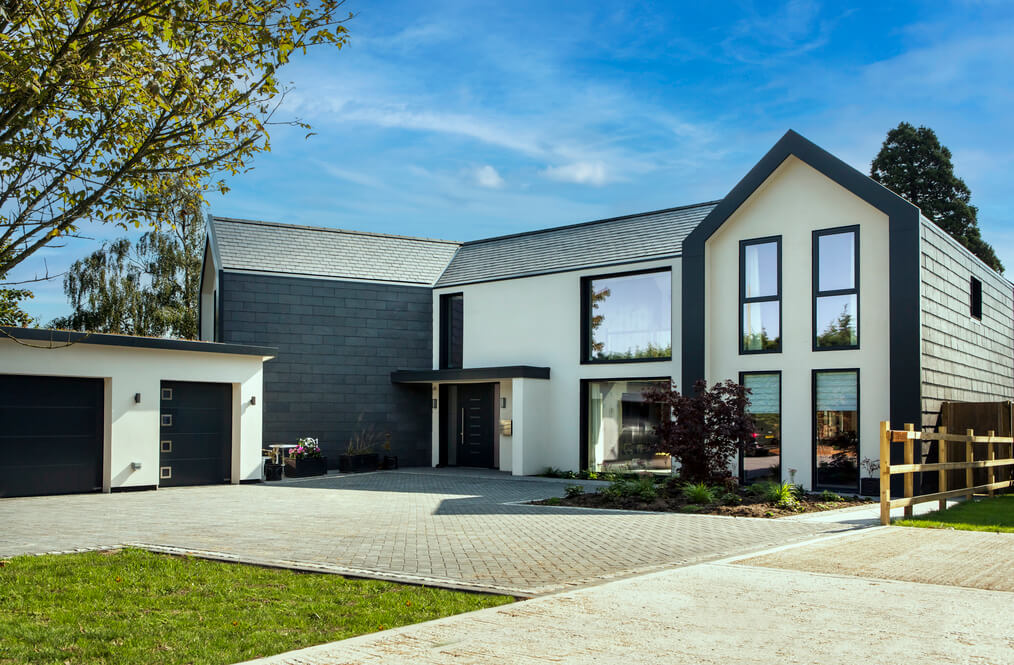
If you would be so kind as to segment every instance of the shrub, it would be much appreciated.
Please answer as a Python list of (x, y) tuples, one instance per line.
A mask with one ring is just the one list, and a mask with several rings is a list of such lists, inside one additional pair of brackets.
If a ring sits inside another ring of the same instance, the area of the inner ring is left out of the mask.
[(782, 484), (771, 482), (767, 486), (762, 496), (764, 500), (775, 505), (780, 508), (793, 508), (798, 504), (798, 500), (796, 492), (796, 486), (786, 482)]
[(644, 391), (645, 399), (663, 405), (663, 416), (655, 429), (658, 435), (658, 451), (668, 453), (679, 463), (681, 476), (689, 482), (705, 483), (722, 482), (728, 475), (728, 469), (737, 452), (753, 439), (756, 430), (752, 417), (746, 413), (748, 389), (729, 380), (709, 388), (704, 381), (697, 381), (691, 395), (683, 395), (672, 386), (655, 386)]
[(720, 499), (720, 500), (723, 505), (730, 506), (740, 505), (742, 502), (742, 498), (738, 494), (734, 493), (724, 493)]
[(710, 504), (715, 502), (714, 491), (705, 483), (702, 482), (698, 483), (686, 483), (682, 489), (682, 493), (688, 502), (695, 504)]
[(614, 481), (601, 492), (606, 496), (615, 499), (624, 498), (637, 498), (646, 501), (651, 501), (657, 497), (657, 489), (653, 478), (648, 477), (635, 478), (622, 478)]
[(828, 490), (824, 490), (820, 495), (821, 501), (826, 502), (840, 502), (844, 500), (841, 496), (833, 492)]
[(565, 493), (568, 498), (571, 498), (582, 495), (584, 492), (584, 487), (580, 485), (573, 484), (565, 487)]
[(566, 471), (552, 467), (547, 467), (543, 475), (547, 477), (556, 478), (574, 479), (578, 477), (574, 471)]

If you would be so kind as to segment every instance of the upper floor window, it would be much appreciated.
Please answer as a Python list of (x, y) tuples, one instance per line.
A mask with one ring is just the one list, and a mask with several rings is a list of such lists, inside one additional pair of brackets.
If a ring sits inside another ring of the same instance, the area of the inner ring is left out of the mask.
[(858, 299), (859, 263), (859, 226), (813, 231), (813, 318), (814, 350), (854, 349), (859, 347), (858, 329), (859, 325)]
[(582, 362), (611, 362), (668, 360), (672, 357), (671, 338), (671, 270), (657, 270), (582, 278), (582, 325), (583, 339)]
[(459, 293), (441, 295), (440, 300), (440, 369), (460, 369), (463, 365), (463, 294)]
[(974, 277), (970, 277), (970, 315), (977, 320), (982, 320), (982, 282), (978, 279)]
[(740, 241), (740, 353), (781, 352), (781, 237), (770, 237), (759, 239)]

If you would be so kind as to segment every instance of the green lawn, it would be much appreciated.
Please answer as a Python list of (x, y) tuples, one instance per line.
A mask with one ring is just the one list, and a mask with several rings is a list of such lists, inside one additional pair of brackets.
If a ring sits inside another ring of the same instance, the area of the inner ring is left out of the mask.
[(403, 585), (371, 580), (349, 580), (336, 575), (310, 574), (195, 559), (161, 556), (137, 549), (110, 552), (18, 557), (0, 563), (0, 664), (29, 663), (231, 663), (510, 602), (512, 598)]
[(944, 511), (935, 511), (924, 515), (917, 519), (895, 520), (894, 525), (930, 528), (948, 528), (962, 530), (1014, 533), (1014, 495), (1004, 495), (972, 502), (964, 501)]

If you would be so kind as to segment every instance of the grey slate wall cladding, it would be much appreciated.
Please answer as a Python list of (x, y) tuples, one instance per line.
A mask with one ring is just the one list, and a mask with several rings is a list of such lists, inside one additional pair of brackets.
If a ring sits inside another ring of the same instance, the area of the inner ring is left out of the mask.
[(429, 386), (392, 385), (390, 371), (407, 368), (429, 368), (432, 364), (432, 312), (430, 288), (301, 278), (224, 273), (221, 278), (222, 341), (277, 346), (278, 357), (264, 364), (264, 443), (293, 442), (300, 436), (318, 437), (333, 469), (357, 426), (357, 417), (362, 413), (363, 425), (373, 425), (378, 433), (391, 432), (392, 448), (402, 465), (430, 465), (431, 431)]
[[(937, 412), (941, 401), (996, 401), (1014, 399), (1014, 295), (1011, 284), (988, 269), (932, 222), (923, 220), (921, 232), (922, 332), (922, 400), (923, 412)], [(970, 316), (970, 276), (982, 281), (982, 321), (977, 321)], [(924, 413), (924, 424), (936, 424), (936, 414)]]

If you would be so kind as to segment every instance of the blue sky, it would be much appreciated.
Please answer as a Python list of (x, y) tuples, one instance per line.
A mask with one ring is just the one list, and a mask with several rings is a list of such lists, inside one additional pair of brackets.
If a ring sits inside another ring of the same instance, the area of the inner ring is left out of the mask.
[[(253, 171), (229, 179), (229, 194), (208, 194), (213, 214), (411, 235), (466, 240), (722, 198), (788, 128), (796, 130), (866, 173), (888, 130), (902, 121), (931, 127), (954, 154), (956, 171), (971, 187), (984, 237), (1014, 271), (1013, 189), (1009, 183), (1014, 157), (1011, 111), (1014, 106), (1014, 4), (1006, 1), (823, 3), (810, 1), (701, 3), (489, 2), (376, 2), (349, 0), (351, 44), (339, 52), (321, 50), (295, 60), (281, 75), (292, 87), (281, 114), (311, 122), (315, 134), (306, 140), (304, 130), (275, 128), (270, 152), (256, 158)], [(41, 271), (43, 258), (53, 274), (122, 230), (82, 226), (94, 239), (47, 250), (10, 278), (24, 278)], [(67, 310), (60, 281), (34, 286), (38, 297), (25, 308), (45, 322)]]

